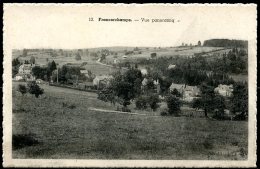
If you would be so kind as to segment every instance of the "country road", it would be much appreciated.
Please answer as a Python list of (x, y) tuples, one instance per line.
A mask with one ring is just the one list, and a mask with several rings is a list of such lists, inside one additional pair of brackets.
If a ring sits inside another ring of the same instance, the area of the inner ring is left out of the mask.
[(155, 115), (151, 115), (139, 113), (135, 113), (127, 112), (117, 111), (111, 110), (101, 109), (90, 107), (89, 110), (100, 112), (116, 113), (121, 114), (128, 114), (133, 115), (146, 116), (155, 117), (159, 117)]

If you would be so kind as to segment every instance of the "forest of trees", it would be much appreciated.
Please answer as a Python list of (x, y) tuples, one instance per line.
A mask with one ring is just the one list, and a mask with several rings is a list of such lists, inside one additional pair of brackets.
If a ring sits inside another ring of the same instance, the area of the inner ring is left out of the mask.
[(212, 39), (208, 40), (205, 40), (203, 46), (214, 47), (230, 47), (243, 48), (247, 48), (248, 46), (248, 41), (241, 40), (237, 40), (221, 39)]

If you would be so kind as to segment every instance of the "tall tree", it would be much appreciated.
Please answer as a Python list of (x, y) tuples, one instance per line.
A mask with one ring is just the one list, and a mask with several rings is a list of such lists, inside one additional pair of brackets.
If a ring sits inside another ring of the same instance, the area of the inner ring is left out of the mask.
[(170, 96), (167, 96), (166, 101), (168, 107), (168, 111), (170, 115), (177, 115), (179, 114), (181, 110), (180, 109), (181, 103), (179, 99), (179, 98), (176, 97), (172, 95), (168, 95)]
[(55, 61), (53, 60), (52, 62), (48, 63), (47, 70), (47, 75), (48, 79), (50, 79), (50, 75), (51, 77), (53, 71), (57, 69), (57, 67)]
[(75, 60), (78, 60), (76, 61), (81, 60), (81, 56), (79, 52), (78, 52), (75, 57)]
[(241, 112), (243, 116), (246, 116), (248, 113), (248, 92), (247, 83), (244, 83), (238, 82), (234, 84), (233, 95), (231, 98), (232, 108), (232, 113)]
[(196, 108), (200, 108), (204, 109), (204, 113), (205, 117), (208, 117), (208, 113), (213, 111), (214, 109), (214, 99), (215, 97), (214, 88), (215, 87), (211, 86), (208, 85), (204, 83), (200, 86), (201, 92), (201, 98), (197, 99), (196, 98), (196, 103), (194, 100), (193, 105), (193, 107)]
[(119, 98), (118, 101), (122, 100), (121, 104), (125, 107), (130, 104), (130, 100), (134, 99), (135, 98), (140, 95), (141, 91), (141, 89), (142, 75), (140, 70), (131, 68), (131, 69), (124, 73), (123, 75), (119, 73), (114, 74), (114, 79), (111, 80), (111, 90), (113, 90), (114, 94)]
[(30, 61), (31, 64), (35, 64), (35, 57), (33, 56), (31, 56)]

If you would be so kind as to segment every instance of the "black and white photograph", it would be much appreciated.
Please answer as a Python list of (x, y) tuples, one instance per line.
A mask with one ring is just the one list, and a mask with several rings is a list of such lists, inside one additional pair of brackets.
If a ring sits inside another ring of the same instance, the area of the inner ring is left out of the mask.
[(217, 167), (256, 167), (256, 22), (257, 13), (255, 4), (200, 4), (47, 4), (4, 4), (3, 33), (4, 38), (3, 111), (3, 150), (4, 166), (9, 167), (118, 167)]

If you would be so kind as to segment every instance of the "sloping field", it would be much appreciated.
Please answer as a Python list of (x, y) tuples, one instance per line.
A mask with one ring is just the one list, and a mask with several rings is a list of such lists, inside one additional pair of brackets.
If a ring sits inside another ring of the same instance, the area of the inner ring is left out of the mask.
[[(145, 49), (141, 49), (140, 51), (141, 53), (136, 52), (136, 54), (128, 55), (128, 57), (126, 59), (121, 56), (124, 56), (124, 53), (118, 53), (118, 55), (117, 59), (124, 62), (125, 61), (131, 61), (140, 58), (151, 58), (151, 53), (156, 53), (157, 55), (157, 57), (161, 57), (180, 56), (192, 56), (194, 53), (209, 52), (217, 50), (220, 50), (215, 52), (215, 53), (220, 52), (220, 54), (224, 48), (218, 47), (185, 47), (179, 48), (173, 47), (175, 48), (165, 48), (157, 49), (159, 48), (153, 49), (155, 48), (150, 48), (149, 50)], [(113, 62), (114, 58), (114, 56), (110, 56), (112, 55), (106, 57), (109, 62)]]
[(170, 159), (181, 160), (190, 159), (194, 160), (199, 159), (222, 160), (241, 160), (247, 158), (247, 122), (229, 121), (214, 121), (203, 118), (195, 118), (160, 116), (156, 117), (152, 116), (141, 116), (103, 112), (90, 111), (88, 107), (94, 107), (104, 109), (114, 109), (111, 105), (96, 99), (96, 93), (91, 93), (42, 85), (45, 91), (44, 95), (37, 99), (33, 96), (28, 95), (24, 96), (14, 91), (18, 84), (13, 82), (13, 135), (17, 139), (12, 143), (16, 145), (17, 141), (29, 139), (36, 140), (36, 144), (30, 146), (26, 145), (21, 145), (13, 149), (13, 158), (52, 158), (65, 159), (69, 158), (86, 159)]
[(87, 64), (83, 67), (87, 70), (89, 70), (96, 75), (107, 75), (120, 70), (120, 68), (116, 68), (111, 66), (102, 65), (97, 63), (89, 63)]

